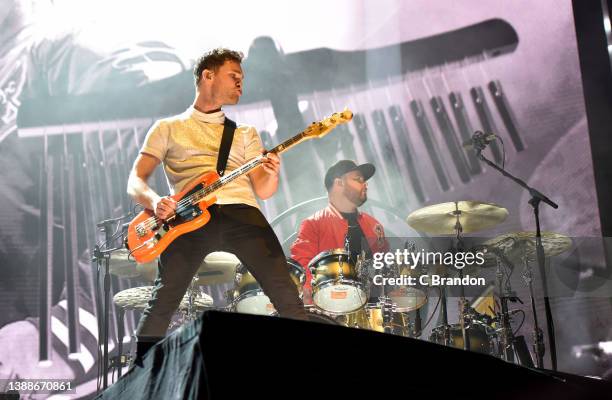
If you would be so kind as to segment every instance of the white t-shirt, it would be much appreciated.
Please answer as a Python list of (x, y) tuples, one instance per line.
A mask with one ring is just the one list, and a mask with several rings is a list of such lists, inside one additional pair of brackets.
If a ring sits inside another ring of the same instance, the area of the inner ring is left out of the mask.
[[(162, 161), (168, 183), (173, 194), (181, 191), (190, 182), (204, 173), (216, 170), (218, 154), (224, 126), (225, 114), (221, 111), (216, 113), (206, 114), (191, 107), (181, 114), (157, 121), (151, 128), (147, 134), (141, 152), (151, 155)], [(235, 131), (227, 163), (225, 175), (262, 153), (263, 147), (260, 137), (254, 127), (240, 124)], [(250, 205), (258, 208), (258, 206), (249, 177), (245, 174), (222, 187), (216, 193), (218, 204), (234, 204), (241, 203)]]

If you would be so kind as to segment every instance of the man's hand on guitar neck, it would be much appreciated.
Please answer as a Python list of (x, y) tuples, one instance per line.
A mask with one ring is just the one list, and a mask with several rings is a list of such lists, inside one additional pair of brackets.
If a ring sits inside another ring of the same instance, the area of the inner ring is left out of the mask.
[(266, 153), (261, 163), (261, 168), (257, 168), (248, 174), (251, 180), (254, 192), (257, 196), (263, 200), (270, 198), (277, 190), (278, 186), (280, 167), (280, 157), (274, 153)]
[(280, 158), (277, 154), (273, 153), (266, 153), (263, 159), (261, 164), (266, 173), (270, 175), (274, 175), (278, 177), (280, 170)]

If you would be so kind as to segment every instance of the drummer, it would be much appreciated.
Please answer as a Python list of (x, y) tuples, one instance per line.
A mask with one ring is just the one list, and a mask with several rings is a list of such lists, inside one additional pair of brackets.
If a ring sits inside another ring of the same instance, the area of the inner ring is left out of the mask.
[(306, 270), (306, 279), (305, 288), (310, 288), (311, 274), (307, 267), (311, 260), (321, 252), (338, 248), (348, 248), (353, 261), (363, 251), (369, 260), (375, 252), (385, 252), (389, 249), (383, 227), (374, 217), (357, 209), (367, 200), (367, 182), (375, 173), (375, 166), (369, 163), (358, 165), (352, 160), (340, 160), (326, 171), (324, 183), (328, 193), (329, 205), (323, 209), (318, 211), (303, 221), (300, 226), (297, 238), (291, 247), (291, 257), (300, 263)]

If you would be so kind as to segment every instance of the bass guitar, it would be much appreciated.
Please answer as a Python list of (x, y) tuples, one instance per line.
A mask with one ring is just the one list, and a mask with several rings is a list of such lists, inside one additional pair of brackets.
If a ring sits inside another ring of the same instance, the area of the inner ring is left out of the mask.
[[(215, 193), (228, 183), (260, 166), (265, 154), (249, 161), (221, 178), (216, 171), (204, 173), (192, 182), (181, 192), (171, 196), (177, 203), (177, 207), (173, 216), (165, 220), (158, 219), (152, 210), (146, 209), (139, 213), (129, 224), (126, 243), (132, 257), (139, 263), (146, 263), (155, 259), (167, 248), (169, 244), (179, 236), (204, 226), (211, 219), (207, 208), (216, 202)], [(267, 152), (279, 154), (301, 142), (309, 139), (323, 137), (338, 125), (351, 121), (353, 114), (346, 108), (343, 112), (335, 113), (321, 121), (312, 123), (303, 131), (273, 148)]]

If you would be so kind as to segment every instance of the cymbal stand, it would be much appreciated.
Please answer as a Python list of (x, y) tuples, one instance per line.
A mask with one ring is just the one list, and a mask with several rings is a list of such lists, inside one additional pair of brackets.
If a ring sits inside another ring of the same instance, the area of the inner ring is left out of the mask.
[[(459, 309), (460, 315), (460, 323), (462, 334), (463, 342), (463, 346), (464, 350), (471, 350), (469, 332), (466, 327), (466, 312), (468, 305), (465, 296), (465, 290), (463, 285), (461, 282), (460, 289)], [(460, 222), (460, 218), (461, 212), (458, 208), (458, 204), (459, 203), (455, 202), (456, 211), (455, 209), (454, 214), (456, 217), (456, 222), (455, 226), (456, 234), (457, 246), (455, 250), (460, 251), (464, 249), (463, 242), (461, 236), (462, 230), (462, 226)], [(463, 276), (462, 269), (458, 269), (459, 271), (459, 276), (462, 282)]]
[(543, 368), (543, 359), (545, 352), (545, 348), (543, 338), (543, 331), (539, 326), (535, 302), (535, 299), (532, 282), (533, 280), (531, 268), (526, 255), (523, 258), (525, 268), (523, 274), (523, 278), (529, 287), (530, 295), (530, 299), (534, 323), (534, 330), (533, 334), (534, 338), (533, 350), (536, 357), (536, 367)]
[(508, 281), (506, 286), (503, 286), (502, 259), (498, 254), (496, 258), (497, 264), (497, 268), (496, 275), (499, 292), (501, 307), (501, 312), (499, 315), (499, 319), (501, 327), (501, 347), (503, 359), (509, 362), (514, 362), (514, 354), (513, 350), (514, 336), (510, 322), (510, 318), (508, 310), (508, 297), (513, 296), (510, 286), (510, 282)]
[[(548, 290), (548, 285), (545, 267), (545, 254), (541, 239), (541, 235), (539, 213), (539, 206), (541, 202), (545, 203), (557, 210), (558, 205), (536, 189), (529, 186), (522, 180), (514, 176), (486, 158), (482, 155), (482, 151), (486, 146), (486, 142), (481, 139), (475, 144), (476, 154), (479, 159), (487, 164), (528, 191), (531, 197), (528, 202), (532, 208), (536, 225), (536, 259), (542, 283), (545, 314), (549, 342), (552, 370), (557, 371), (557, 362), (554, 325)], [(542, 332), (538, 331), (535, 333), (536, 339), (536, 346), (543, 346), (543, 340), (538, 339)], [(535, 304), (531, 304), (534, 312), (534, 320), (537, 318), (535, 314)], [(544, 349), (537, 348), (537, 353), (543, 353)], [(530, 279), (530, 290), (532, 290), (531, 281), (531, 276)], [(533, 292), (531, 294), (533, 303)], [(542, 367), (543, 363), (537, 366)]]
[(121, 248), (122, 246), (114, 248), (101, 250), (102, 248), (111, 244), (117, 237), (113, 237), (112, 228), (114, 224), (126, 217), (122, 217), (106, 220), (96, 224), (105, 234), (105, 241), (103, 245), (96, 245), (94, 249), (94, 254), (93, 261), (97, 262), (99, 270), (103, 263), (105, 265), (103, 285), (104, 304), (103, 307), (103, 332), (102, 337), (103, 347), (102, 378), (104, 390), (108, 387), (109, 357), (108, 347), (109, 341), (110, 298), (110, 257), (111, 253)]
[[(383, 327), (385, 333), (393, 333), (393, 315), (392, 315), (395, 310), (395, 305), (391, 299), (388, 295), (387, 285), (383, 285), (383, 289), (382, 296), (379, 297), (379, 304), (381, 307), (381, 311)], [(388, 268), (384, 272), (385, 277), (389, 277), (392, 275)]]

